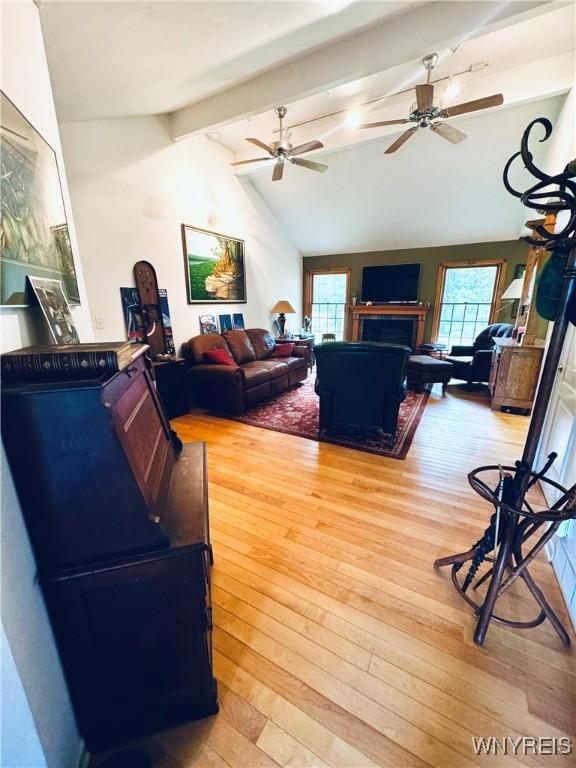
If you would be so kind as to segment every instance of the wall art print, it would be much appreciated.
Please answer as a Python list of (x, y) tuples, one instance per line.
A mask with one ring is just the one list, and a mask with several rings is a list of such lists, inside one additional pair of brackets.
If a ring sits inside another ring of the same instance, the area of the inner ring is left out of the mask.
[(247, 302), (246, 291), (244, 241), (231, 237), (181, 224), (186, 274), (188, 303), (243, 303)]
[(200, 329), (202, 335), (211, 335), (218, 334), (218, 328), (216, 323), (216, 319), (215, 315), (207, 314), (203, 314), (199, 316)]
[[(143, 343), (145, 340), (144, 317), (140, 303), (138, 291), (135, 287), (120, 287), (122, 305), (128, 340), (134, 343)], [(167, 289), (158, 289), (164, 329), (165, 346), (167, 354), (175, 354), (175, 348), (168, 300)]]
[(0, 92), (0, 304), (11, 306), (27, 306), (29, 302), (26, 287), (26, 275), (61, 281), (68, 304), (80, 304), (80, 298), (55, 152), (2, 91)]
[(220, 333), (224, 333), (224, 332), (232, 330), (232, 318), (230, 314), (220, 314), (219, 319)]
[(57, 280), (29, 275), (28, 278), (47, 322), (55, 344), (70, 344), (79, 343), (79, 338), (61, 282)]

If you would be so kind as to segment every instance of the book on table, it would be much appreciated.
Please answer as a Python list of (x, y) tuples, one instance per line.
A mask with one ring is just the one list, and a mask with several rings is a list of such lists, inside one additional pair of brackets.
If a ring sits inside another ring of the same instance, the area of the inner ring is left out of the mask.
[(92, 379), (112, 375), (123, 369), (149, 348), (144, 344), (136, 344), (125, 341), (78, 344), (46, 345), (35, 345), (5, 353), (1, 356), (0, 369), (2, 380), (6, 382), (81, 379)]

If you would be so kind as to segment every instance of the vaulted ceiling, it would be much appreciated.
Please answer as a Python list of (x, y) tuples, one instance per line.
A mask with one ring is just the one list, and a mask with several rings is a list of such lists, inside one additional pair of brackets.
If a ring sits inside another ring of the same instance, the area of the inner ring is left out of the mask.
[[(61, 122), (168, 113), (175, 141), (201, 132), (230, 149), (230, 161), (260, 156), (261, 152), (244, 140), (254, 136), (268, 143), (278, 137), (274, 106), (287, 105), (291, 143), (320, 139), (325, 148), (306, 156), (330, 166), (323, 175), (289, 165), (281, 182), (273, 182), (268, 162), (238, 168), (241, 183), (253, 186), (266, 201), (302, 254), (375, 250), (517, 238), (524, 216), (521, 205), (504, 192), (500, 174), (528, 122), (539, 115), (555, 119), (569, 90), (574, 87), (575, 9), (574, 2), (384, 2), (335, 1), (331, 2), (65, 2), (38, 0), (58, 115)], [(428, 131), (420, 131), (394, 155), (383, 155), (386, 148), (400, 133), (398, 126), (359, 131), (352, 123), (407, 117), (414, 99), (413, 85), (426, 79), (420, 58), (433, 51), (441, 56), (432, 78), (445, 105), (503, 92), (503, 106), (451, 119), (454, 125), (468, 134), (468, 140), (454, 146)], [(456, 97), (444, 91), (451, 75), (461, 92)]]

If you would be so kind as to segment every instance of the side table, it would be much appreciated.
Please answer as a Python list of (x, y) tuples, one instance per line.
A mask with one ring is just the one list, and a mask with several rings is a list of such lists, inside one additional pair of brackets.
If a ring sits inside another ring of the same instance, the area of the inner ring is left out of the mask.
[(296, 336), (289, 340), (300, 346), (304, 346), (308, 347), (309, 351), (307, 356), (307, 360), (308, 366), (311, 372), (315, 363), (314, 350), (315, 336), (312, 334), (310, 334), (305, 336), (301, 337)]
[(167, 418), (172, 419), (185, 414), (189, 412), (189, 398), (185, 372), (185, 362), (183, 358), (175, 358), (174, 360), (164, 361), (152, 361), (152, 368), (158, 394), (166, 411)]

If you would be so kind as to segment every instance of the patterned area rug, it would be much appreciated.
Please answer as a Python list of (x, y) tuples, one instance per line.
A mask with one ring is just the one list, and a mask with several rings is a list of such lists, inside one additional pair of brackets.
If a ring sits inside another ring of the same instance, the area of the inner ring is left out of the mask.
[(310, 375), (304, 382), (257, 406), (238, 416), (221, 413), (212, 414), (220, 417), (271, 430), (291, 434), (310, 439), (334, 444), (398, 459), (404, 459), (409, 449), (429, 396), (429, 391), (409, 391), (405, 400), (401, 405), (399, 414), (397, 435), (394, 444), (390, 445), (388, 438), (377, 434), (369, 435), (359, 430), (349, 429), (341, 434), (336, 434), (320, 439), (318, 432), (319, 416), (319, 400), (314, 390), (314, 375)]

